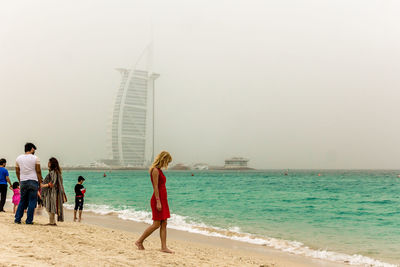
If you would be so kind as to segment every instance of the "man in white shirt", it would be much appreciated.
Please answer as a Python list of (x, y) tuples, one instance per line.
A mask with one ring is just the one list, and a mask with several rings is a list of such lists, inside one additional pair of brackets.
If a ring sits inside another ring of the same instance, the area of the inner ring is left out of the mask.
[(36, 207), (37, 203), (37, 195), (39, 187), (42, 182), (42, 178), (39, 158), (35, 154), (36, 146), (31, 143), (25, 143), (25, 153), (17, 157), (16, 162), (16, 174), (20, 184), (21, 195), (20, 202), (17, 209), (14, 222), (20, 224), (22, 218), (24, 214), (24, 211), (27, 207), (27, 215), (26, 224), (33, 224), (34, 211)]

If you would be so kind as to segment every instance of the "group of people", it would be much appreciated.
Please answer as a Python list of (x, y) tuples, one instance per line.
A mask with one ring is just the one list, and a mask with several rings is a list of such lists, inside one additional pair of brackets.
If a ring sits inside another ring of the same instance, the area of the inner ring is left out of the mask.
[[(49, 173), (43, 180), (42, 176), (40, 162), (39, 158), (35, 155), (36, 147), (33, 143), (25, 143), (25, 153), (17, 157), (15, 170), (18, 182), (11, 183), (6, 165), (6, 159), (0, 159), (0, 211), (4, 213), (4, 206), (6, 201), (7, 189), (7, 182), (14, 193), (12, 200), (14, 207), (14, 211), (15, 215), (14, 222), (20, 224), (25, 211), (27, 212), (26, 224), (33, 224), (34, 214), (38, 201), (38, 197), (41, 201), (41, 204), (45, 207), (49, 215), (49, 225), (56, 226), (56, 221), (55, 217), (57, 214), (57, 221), (62, 222), (64, 221), (63, 203), (67, 202), (67, 198), (65, 193), (62, 174), (62, 170), (57, 159), (53, 157), (49, 159), (48, 163)], [(84, 199), (84, 195), (86, 191), (82, 184), (86, 180), (81, 176), (78, 177), (78, 183), (75, 187), (75, 198), (74, 221), (77, 221), (77, 212), (79, 209), (79, 221), (81, 221)]]
[[(49, 214), (49, 221), (48, 225), (56, 225), (55, 215), (57, 214), (57, 221), (64, 221), (63, 203), (67, 202), (67, 198), (65, 192), (63, 182), (62, 172), (57, 159), (53, 157), (49, 159), (48, 165), (49, 171), (48, 175), (42, 180), (42, 176), (39, 157), (35, 156), (36, 146), (30, 142), (25, 145), (25, 153), (16, 158), (16, 175), (19, 182), (11, 183), (8, 172), (6, 168), (6, 159), (0, 159), (0, 190), (1, 196), (0, 207), (0, 211), (4, 211), (3, 209), (6, 197), (8, 183), (14, 192), (13, 200), (14, 206), (15, 218), (14, 222), (20, 224), (25, 211), (27, 208), (27, 215), (26, 224), (33, 224), (34, 211), (37, 205), (38, 194), (41, 197), (43, 205)], [(151, 235), (156, 229), (160, 229), (161, 251), (167, 253), (174, 253), (167, 246), (166, 240), (167, 232), (167, 219), (170, 218), (170, 214), (167, 197), (166, 182), (166, 178), (162, 170), (167, 168), (172, 159), (171, 155), (166, 151), (162, 151), (155, 159), (149, 170), (150, 177), (153, 188), (153, 193), (150, 201), (152, 212), (152, 216), (153, 224), (149, 226), (135, 243), (139, 250), (145, 250), (143, 243), (147, 237)], [(80, 222), (82, 214), (84, 199), (85, 189), (82, 184), (86, 180), (80, 175), (78, 181), (75, 187), (75, 197), (74, 220), (77, 221), (77, 212)]]

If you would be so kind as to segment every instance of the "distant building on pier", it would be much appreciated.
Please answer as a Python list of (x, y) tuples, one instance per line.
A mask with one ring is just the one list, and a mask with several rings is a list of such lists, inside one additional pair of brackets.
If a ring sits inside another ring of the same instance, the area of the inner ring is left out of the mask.
[(227, 169), (248, 169), (248, 161), (250, 160), (240, 157), (234, 157), (232, 158), (226, 159), (225, 162), (224, 168)]

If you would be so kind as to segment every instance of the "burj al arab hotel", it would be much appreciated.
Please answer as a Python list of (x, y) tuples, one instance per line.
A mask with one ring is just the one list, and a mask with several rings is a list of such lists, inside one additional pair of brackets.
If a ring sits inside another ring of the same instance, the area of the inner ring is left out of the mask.
[(138, 167), (140, 168), (149, 166), (154, 157), (154, 99), (155, 81), (159, 76), (159, 74), (154, 73), (149, 70), (138, 69), (137, 65), (131, 69), (125, 69), (121, 68), (117, 69), (121, 75), (121, 80), (114, 103), (111, 120), (111, 144), (112, 165), (128, 167)]

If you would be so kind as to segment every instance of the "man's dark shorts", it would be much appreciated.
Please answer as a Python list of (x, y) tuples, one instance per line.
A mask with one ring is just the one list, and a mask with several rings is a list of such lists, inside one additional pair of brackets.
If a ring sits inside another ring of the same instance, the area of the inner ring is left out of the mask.
[(75, 206), (74, 210), (83, 210), (84, 198), (82, 197), (76, 197), (75, 200)]

